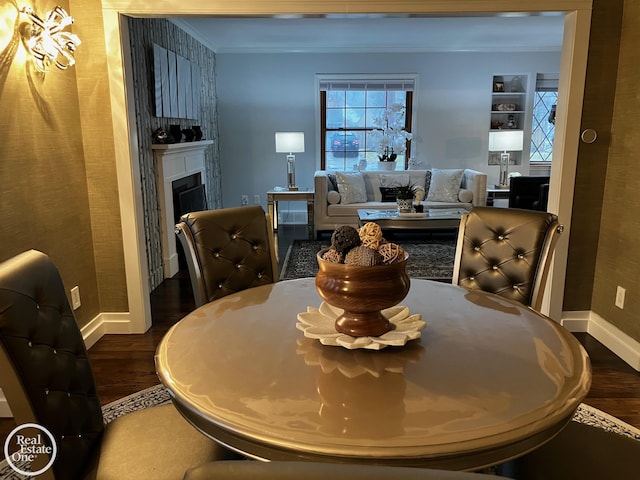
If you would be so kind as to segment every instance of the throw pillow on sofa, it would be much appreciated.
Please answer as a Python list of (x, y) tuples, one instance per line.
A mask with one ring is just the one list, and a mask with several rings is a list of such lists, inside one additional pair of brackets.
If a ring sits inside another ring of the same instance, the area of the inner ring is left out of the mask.
[(379, 189), (381, 198), (380, 199), (381, 202), (396, 202), (396, 191), (397, 187), (410, 184), (410, 178), (409, 174), (397, 174), (393, 175), (383, 174), (378, 175), (380, 185)]
[(445, 202), (459, 202), (458, 197), (461, 186), (461, 182), (464, 171), (463, 169), (439, 169), (433, 168), (431, 174), (432, 172), (431, 180), (426, 200), (428, 201)]
[(340, 204), (361, 203), (366, 202), (367, 200), (365, 185), (362, 173), (358, 172), (351, 173), (341, 172), (336, 172), (336, 176), (338, 187), (338, 191), (340, 195)]

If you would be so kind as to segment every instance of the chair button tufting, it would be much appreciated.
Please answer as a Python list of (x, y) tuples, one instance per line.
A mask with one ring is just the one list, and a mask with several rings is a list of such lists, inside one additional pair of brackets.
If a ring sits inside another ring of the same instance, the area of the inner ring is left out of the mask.
[(235, 268), (239, 270), (241, 268), (241, 264), (236, 264)]
[(253, 245), (252, 248), (252, 250), (256, 251), (258, 250), (258, 246), (257, 245)]
[(499, 235), (498, 238), (500, 240), (504, 240), (505, 236), (504, 238), (504, 235)]
[(517, 257), (519, 259), (523, 259), (524, 257), (524, 255), (522, 254), (518, 254)]
[(519, 289), (519, 285), (515, 284), (514, 284), (512, 288), (516, 290)]
[(231, 239), (233, 240), (237, 239), (237, 233), (236, 235), (235, 233), (231, 235)]
[(49, 395), (50, 390), (47, 388), (45, 390), (45, 394), (48, 395)]
[(219, 252), (215, 252), (214, 255), (215, 258), (219, 258), (220, 257), (220, 253)]
[(28, 341), (28, 347), (32, 347), (33, 345), (31, 341)]
[(71, 396), (70, 392), (67, 392), (67, 393), (68, 398), (72, 397)]
[(474, 247), (475, 252), (476, 251), (480, 251), (480, 247), (479, 246), (475, 246), (477, 247)]
[(498, 270), (498, 266), (497, 265), (493, 265), (495, 266), (492, 266), (493, 271), (494, 270)]
[(474, 276), (470, 276), (469, 279), (470, 281), (474, 281), (475, 279), (475, 277)]
[(261, 272), (257, 274), (257, 276), (260, 280), (263, 276), (263, 275)]
[(53, 349), (53, 354), (56, 355), (57, 355), (57, 350), (55, 349)]
[(219, 288), (217, 289), (221, 289), (223, 288), (223, 284), (221, 281), (220, 283), (218, 283), (217, 287)]

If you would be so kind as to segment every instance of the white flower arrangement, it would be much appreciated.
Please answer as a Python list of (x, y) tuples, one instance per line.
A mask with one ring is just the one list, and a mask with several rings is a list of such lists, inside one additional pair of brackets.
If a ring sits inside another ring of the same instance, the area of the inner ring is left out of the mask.
[(377, 142), (378, 146), (377, 150), (380, 161), (394, 161), (397, 157), (397, 153), (404, 153), (406, 150), (406, 142), (414, 137), (411, 133), (404, 130), (405, 122), (405, 106), (399, 103), (391, 105), (384, 113), (374, 119), (374, 123), (377, 128), (371, 131), (370, 138), (372, 142)]

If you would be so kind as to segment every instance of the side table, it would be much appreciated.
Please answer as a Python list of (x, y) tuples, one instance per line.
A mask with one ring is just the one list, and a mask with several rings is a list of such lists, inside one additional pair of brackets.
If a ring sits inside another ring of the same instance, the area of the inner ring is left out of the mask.
[(506, 188), (487, 188), (487, 206), (494, 206), (494, 200), (508, 200), (510, 193), (510, 189)]
[(306, 201), (307, 205), (307, 216), (308, 238), (313, 240), (314, 236), (314, 226), (313, 222), (314, 214), (314, 190), (309, 190), (305, 191), (301, 190), (296, 191), (284, 190), (271, 190), (267, 192), (267, 203), (268, 211), (273, 223), (273, 230), (277, 232), (278, 226), (278, 201)]

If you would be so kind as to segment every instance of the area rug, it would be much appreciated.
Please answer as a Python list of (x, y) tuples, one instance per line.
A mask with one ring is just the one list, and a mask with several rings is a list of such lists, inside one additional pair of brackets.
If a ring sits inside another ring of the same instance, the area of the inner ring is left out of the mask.
[[(118, 417), (137, 410), (165, 404), (170, 402), (170, 395), (164, 386), (156, 385), (133, 394), (103, 406), (102, 410), (106, 424)], [(589, 405), (582, 403), (578, 408), (572, 420), (617, 433), (640, 441), (640, 429), (633, 426)], [(28, 477), (18, 474), (7, 465), (6, 461), (1, 461), (0, 466), (0, 479), (7, 480), (25, 480), (32, 477)]]
[[(452, 277), (455, 252), (455, 239), (449, 240), (403, 240), (397, 242), (409, 253), (409, 259), (407, 263), (407, 271), (410, 277), (450, 282)], [(313, 277), (317, 274), (318, 268), (316, 257), (317, 252), (330, 246), (330, 240), (294, 240), (288, 250), (281, 271), (280, 280), (284, 280), (308, 277)]]

